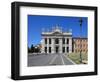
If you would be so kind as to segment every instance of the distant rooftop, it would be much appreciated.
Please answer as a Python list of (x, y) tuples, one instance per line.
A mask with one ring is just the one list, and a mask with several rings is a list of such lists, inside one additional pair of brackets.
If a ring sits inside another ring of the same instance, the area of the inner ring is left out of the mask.
[(73, 37), (73, 39), (89, 39), (86, 37)]

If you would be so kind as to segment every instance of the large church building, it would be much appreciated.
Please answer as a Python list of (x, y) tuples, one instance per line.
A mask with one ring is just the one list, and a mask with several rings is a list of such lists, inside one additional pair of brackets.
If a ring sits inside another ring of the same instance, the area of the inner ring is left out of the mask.
[(42, 31), (42, 35), (41, 33), (42, 37), (41, 46), (42, 46), (41, 51), (41, 53), (71, 53), (72, 51), (72, 31), (71, 30), (67, 31), (62, 31), (62, 29), (58, 26), (55, 27), (51, 30), (53, 31)]
[(56, 26), (50, 31), (50, 30), (47, 31), (43, 30), (41, 36), (42, 36), (41, 45), (41, 53), (73, 53), (71, 52), (77, 53), (81, 51), (82, 52), (83, 52), (87, 53), (88, 51), (88, 39), (87, 38), (73, 37), (72, 36), (72, 30), (71, 29), (66, 31), (64, 31), (60, 28), (62, 27)]

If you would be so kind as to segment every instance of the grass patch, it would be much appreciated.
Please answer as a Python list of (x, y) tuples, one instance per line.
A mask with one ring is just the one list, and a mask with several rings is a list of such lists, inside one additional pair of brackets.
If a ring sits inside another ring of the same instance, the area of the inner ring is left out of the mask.
[[(80, 53), (69, 53), (68, 56), (71, 60), (77, 64), (81, 64), (80, 59)], [(87, 62), (88, 61), (88, 57), (87, 53), (82, 53), (82, 61)]]

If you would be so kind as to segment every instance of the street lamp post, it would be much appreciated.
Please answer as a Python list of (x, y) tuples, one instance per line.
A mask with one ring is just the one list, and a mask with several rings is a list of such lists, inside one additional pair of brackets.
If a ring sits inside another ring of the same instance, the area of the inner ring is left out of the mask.
[(81, 17), (79, 21), (80, 25), (80, 63), (82, 63), (82, 42), (81, 44), (82, 40), (82, 38), (81, 40), (82, 36), (81, 33), (82, 35), (82, 25), (83, 21)]

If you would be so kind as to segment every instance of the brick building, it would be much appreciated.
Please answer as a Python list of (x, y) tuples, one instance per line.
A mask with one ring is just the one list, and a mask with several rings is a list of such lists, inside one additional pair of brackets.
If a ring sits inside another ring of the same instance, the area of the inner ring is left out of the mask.
[(72, 45), (74, 46), (72, 47), (73, 49), (72, 48), (73, 52), (77, 53), (81, 51), (80, 50), (85, 53), (89, 52), (88, 51), (88, 40), (89, 39), (85, 38), (74, 37), (73, 40)]

